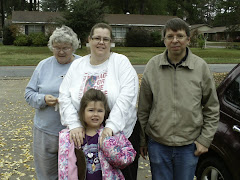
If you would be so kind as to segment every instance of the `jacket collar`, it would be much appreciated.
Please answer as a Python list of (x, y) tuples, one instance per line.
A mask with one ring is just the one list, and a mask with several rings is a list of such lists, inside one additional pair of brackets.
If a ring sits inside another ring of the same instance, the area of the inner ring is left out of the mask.
[(101, 126), (97, 131), (97, 132), (99, 135), (100, 137), (104, 128), (104, 126), (102, 124)]
[[(178, 66), (182, 66), (192, 70), (194, 69), (194, 65), (193, 54), (189, 48), (187, 46), (188, 51), (188, 55), (185, 61), (184, 61)], [(168, 62), (167, 57), (167, 48), (163, 53), (163, 55), (159, 63), (159, 66), (173, 66)]]

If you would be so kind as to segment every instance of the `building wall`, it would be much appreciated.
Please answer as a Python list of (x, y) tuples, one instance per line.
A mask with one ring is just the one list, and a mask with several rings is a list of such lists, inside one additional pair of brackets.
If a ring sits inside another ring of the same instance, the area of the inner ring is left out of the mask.
[(203, 26), (198, 28), (197, 27), (198, 31), (203, 32), (210, 30), (211, 28), (207, 26)]
[[(52, 33), (55, 29), (58, 26), (55, 24), (15, 24), (17, 27), (20, 34), (26, 34), (26, 35), (31, 33), (31, 30), (30, 32), (26, 32), (29, 31), (29, 26), (41, 26), (38, 28), (40, 32), (44, 32), (47, 36), (52, 34)], [(28, 28), (25, 27), (28, 26)]]
[(142, 27), (136, 26), (117, 26), (111, 25), (113, 32), (114, 40), (115, 42), (124, 43), (125, 41), (127, 31), (128, 32), (133, 28), (142, 28), (150, 32), (159, 31), (163, 30), (162, 29), (162, 27), (154, 27), (146, 26)]

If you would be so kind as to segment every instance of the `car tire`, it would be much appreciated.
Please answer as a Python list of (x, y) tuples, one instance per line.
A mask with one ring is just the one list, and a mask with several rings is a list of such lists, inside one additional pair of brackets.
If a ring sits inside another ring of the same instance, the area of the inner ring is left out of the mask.
[[(232, 180), (232, 177), (230, 173), (227, 168), (223, 162), (223, 161), (218, 158), (214, 157), (206, 157), (204, 160), (200, 161), (199, 161), (197, 170), (196, 172), (197, 180)], [(213, 176), (215, 177), (211, 177), (211, 175)]]

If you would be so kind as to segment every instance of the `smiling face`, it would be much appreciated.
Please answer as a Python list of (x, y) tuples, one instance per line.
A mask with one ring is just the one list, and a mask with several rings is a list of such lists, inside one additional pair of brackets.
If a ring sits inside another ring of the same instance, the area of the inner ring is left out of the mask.
[(73, 49), (71, 44), (69, 43), (56, 43), (54, 41), (52, 45), (53, 49), (53, 53), (56, 58), (58, 62), (58, 63), (62, 64), (66, 64), (72, 62), (73, 58)]
[(180, 60), (185, 56), (186, 52), (186, 48), (190, 41), (190, 38), (189, 38), (184, 30), (173, 31), (170, 29), (169, 28), (166, 32), (164, 39), (165, 46), (167, 47), (168, 51), (168, 55), (171, 60), (176, 59)]
[[(111, 37), (110, 31), (106, 28), (98, 28), (94, 29), (92, 37), (89, 37), (89, 43), (91, 51), (91, 55), (101, 58), (109, 57), (110, 53), (111, 41)], [(107, 39), (110, 40), (110, 41), (106, 41)]]
[(104, 104), (100, 101), (90, 101), (87, 105), (87, 106), (84, 111), (84, 120), (86, 124), (86, 129), (92, 129), (96, 130), (99, 129), (104, 120), (105, 111)]

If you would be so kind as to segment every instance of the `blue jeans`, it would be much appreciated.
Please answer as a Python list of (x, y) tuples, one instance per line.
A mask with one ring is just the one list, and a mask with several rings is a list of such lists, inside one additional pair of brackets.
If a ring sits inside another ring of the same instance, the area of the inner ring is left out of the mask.
[(152, 180), (193, 180), (198, 160), (198, 157), (194, 155), (194, 151), (196, 150), (196, 147), (194, 143), (189, 145), (183, 146), (169, 146), (163, 145), (154, 141), (153, 139), (149, 138), (148, 147), (148, 151), (150, 162), (152, 176)]

